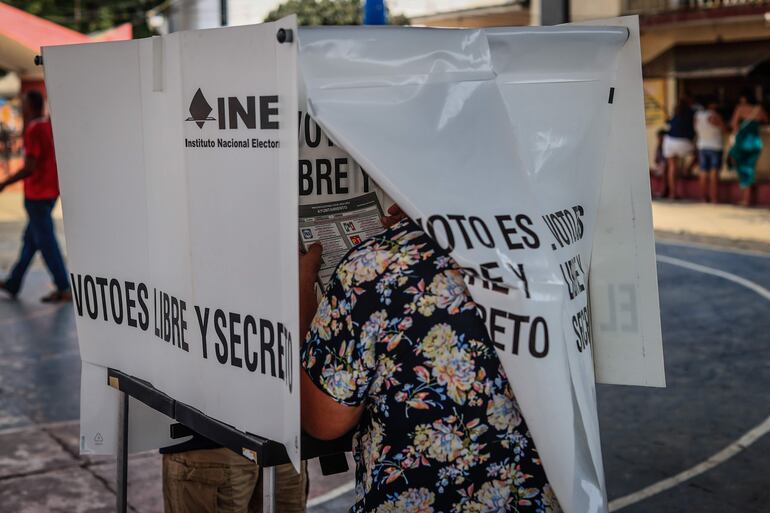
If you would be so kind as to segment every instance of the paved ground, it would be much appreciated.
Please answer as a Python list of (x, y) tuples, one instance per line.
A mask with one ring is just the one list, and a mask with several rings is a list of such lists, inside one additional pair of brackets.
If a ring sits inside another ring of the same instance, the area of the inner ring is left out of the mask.
[[(753, 291), (725, 279), (661, 262), (658, 267), (667, 380), (667, 389), (649, 389), (633, 387), (599, 386), (597, 391), (608, 492), (611, 501), (631, 496), (622, 511), (629, 513), (757, 513), (770, 511), (770, 432), (768, 395), (770, 389), (770, 318), (767, 314), (770, 298), (763, 298)], [(770, 290), (770, 257), (709, 250), (669, 244), (658, 244), (658, 254), (733, 273)], [(634, 495), (640, 491), (700, 465), (764, 422), (758, 441), (744, 448), (746, 440), (733, 446), (737, 454), (711, 469), (647, 499)], [(325, 513), (342, 511), (351, 502), (351, 494), (345, 494), (316, 510)]]
[[(667, 389), (599, 386), (598, 395), (604, 454), (610, 499), (621, 497), (701, 463), (768, 418), (770, 383), (770, 319), (767, 315), (770, 298), (762, 298), (756, 292), (721, 278), (662, 262), (658, 267), (667, 380)], [(766, 512), (770, 503), (770, 482), (767, 477), (770, 467), (770, 436), (766, 435), (744, 451), (712, 470), (624, 510), (628, 512)], [(770, 258), (658, 244), (658, 254), (733, 273), (770, 290)]]
[[(741, 284), (664, 260), (658, 265), (668, 386), (667, 390), (599, 386), (598, 394), (609, 499), (625, 500), (628, 513), (655, 512), (766, 512), (770, 503), (770, 434), (768, 394), (770, 390), (770, 321), (767, 299)], [(81, 458), (77, 454), (79, 363), (73, 317), (69, 307), (43, 306), (36, 299), (48, 290), (48, 277), (40, 266), (35, 268), (18, 303), (0, 300), (0, 513), (75, 512), (114, 512), (114, 462), (104, 458)], [(729, 210), (735, 233), (753, 235), (742, 242), (706, 233), (712, 224), (726, 214), (718, 209), (655, 203), (655, 225), (667, 227), (666, 239), (681, 238), (762, 251), (770, 241), (770, 221), (765, 210)], [(770, 257), (662, 243), (658, 244), (658, 254), (734, 274), (770, 290)], [(132, 457), (129, 496), (133, 512), (160, 513), (160, 468), (157, 454), (147, 453)], [(327, 494), (350, 480), (351, 474), (322, 479), (316, 466), (311, 471), (314, 513), (346, 511), (352, 493)], [(0, 274), (4, 274), (15, 256), (22, 224), (9, 196), (0, 195)], [(666, 216), (701, 209), (701, 214), (691, 218), (691, 229), (677, 235), (677, 221)], [(637, 493), (654, 484), (672, 485), (647, 499)], [(711, 458), (728, 446), (736, 452), (726, 461)], [(669, 479), (689, 469), (698, 475), (680, 482)], [(766, 427), (755, 431), (755, 442), (743, 435), (766, 422)], [(698, 473), (709, 460), (720, 463)]]
[[(0, 513), (104, 513), (115, 511), (115, 461), (105, 457), (79, 457), (78, 452), (78, 432), (80, 363), (73, 315), (70, 306), (45, 306), (36, 301), (48, 288), (48, 274), (39, 265), (30, 274), (18, 302), (0, 299)], [(129, 503), (134, 513), (162, 513), (160, 459), (155, 451), (132, 456), (129, 471)], [(351, 481), (351, 474), (323, 477), (315, 460), (309, 469), (312, 477), (311, 499)]]

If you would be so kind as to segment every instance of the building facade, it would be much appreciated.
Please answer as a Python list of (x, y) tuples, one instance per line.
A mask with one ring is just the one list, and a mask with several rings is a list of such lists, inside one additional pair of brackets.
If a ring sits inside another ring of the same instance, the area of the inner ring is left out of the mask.
[[(441, 8), (432, 10), (424, 8), (419, 10), (413, 8), (405, 11), (413, 25), (417, 25), (437, 27), (474, 27), (513, 26), (530, 25), (532, 17), (529, 0), (513, 0), (501, 2), (500, 0), (487, 0), (485, 1), (476, 1), (454, 2), (454, 8), (450, 8), (450, 3), (434, 2), (434, 4), (441, 4)], [(391, 2), (391, 9), (395, 10), (393, 5), (396, 2)]]
[(280, 4), (281, 0), (273, 0), (257, 2), (251, 0), (187, 0), (180, 2), (172, 2), (165, 15), (168, 21), (168, 32), (184, 30), (204, 29), (222, 26), (222, 11), (224, 7), (227, 25), (242, 25), (260, 23), (268, 13)]
[[(716, 97), (721, 104), (723, 117), (729, 119), (740, 95), (748, 90), (770, 111), (770, 0), (570, 0), (568, 6), (570, 21), (585, 21), (625, 15), (639, 15), (648, 142), (652, 161), (657, 143), (656, 132), (664, 127), (679, 99), (686, 96), (696, 101), (705, 97)], [(519, 1), (514, 0), (465, 9), (438, 12), (412, 19), (416, 23), (433, 26), (472, 27), (510, 25), (539, 24), (544, 2), (560, 2), (565, 0), (541, 0)], [(763, 127), (762, 132), (765, 147), (757, 167), (757, 175), (760, 182), (759, 201), (765, 204), (770, 203), (770, 127)], [(724, 194), (725, 199), (733, 199), (737, 193), (730, 180), (732, 176), (726, 168), (723, 173), (730, 190)]]
[[(770, 0), (616, 0), (614, 12), (621, 14), (638, 14), (640, 18), (642, 56), (647, 119), (650, 141), (654, 140), (654, 133), (661, 128), (679, 100), (684, 97), (697, 100), (707, 97), (717, 97), (722, 107), (722, 114), (728, 121), (741, 93), (750, 92), (770, 111)], [(770, 127), (762, 127), (765, 149), (756, 168), (759, 181), (770, 182)], [(762, 189), (762, 199), (770, 193)]]
[[(638, 15), (640, 21), (646, 116), (650, 157), (655, 154), (656, 132), (665, 125), (679, 98), (686, 96), (696, 99), (707, 96), (717, 96), (723, 108), (723, 115), (728, 119), (740, 94), (748, 89), (764, 103), (770, 113), (770, 0), (387, 0), (391, 12), (407, 14), (413, 25), (441, 27), (477, 27), (531, 25), (539, 25), (543, 8), (552, 9), (556, 6), (568, 12), (571, 21), (584, 21), (624, 15)], [(170, 16), (170, 30), (178, 30), (219, 26), (221, 0), (188, 0), (176, 3)], [(229, 24), (257, 23), (281, 1), (275, 0), (258, 3), (248, 0), (226, 0)], [(763, 127), (763, 136), (766, 148), (758, 165), (758, 178), (767, 183), (764, 202), (770, 202), (770, 127)]]

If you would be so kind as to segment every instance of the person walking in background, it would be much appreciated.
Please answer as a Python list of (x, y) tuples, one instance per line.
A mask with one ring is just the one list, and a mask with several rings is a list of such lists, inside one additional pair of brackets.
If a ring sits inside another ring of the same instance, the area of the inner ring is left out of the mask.
[(28, 222), (23, 238), (23, 245), (17, 261), (6, 281), (0, 281), (0, 288), (15, 298), (21, 287), (24, 276), (36, 252), (40, 251), (53, 279), (56, 290), (40, 299), (44, 302), (71, 301), (71, 294), (67, 272), (55, 234), (51, 214), (59, 195), (58, 179), (51, 124), (49, 119), (44, 116), (44, 100), (41, 93), (35, 90), (27, 92), (22, 103), (25, 122), (24, 140), (25, 158), (23, 167), (0, 183), (0, 192), (14, 182), (24, 180), (24, 204), (28, 217)]
[(654, 178), (661, 178), (664, 182), (664, 191), (659, 195), (652, 196), (658, 198), (666, 194), (665, 187), (667, 161), (663, 155), (663, 140), (666, 134), (666, 129), (659, 129), (656, 134), (656, 146), (654, 156), (654, 162), (649, 171), (651, 179)]
[(676, 106), (674, 114), (668, 123), (669, 129), (663, 140), (663, 155), (667, 162), (666, 170), (667, 178), (667, 197), (671, 199), (677, 199), (677, 175), (679, 171), (679, 161), (684, 159), (693, 153), (694, 149), (693, 140), (695, 135), (694, 128), (694, 113), (689, 99), (683, 97)]
[(696, 146), (698, 150), (698, 157), (700, 170), (699, 179), (702, 200), (718, 203), (718, 175), (722, 165), (723, 157), (723, 148), (724, 134), (728, 131), (724, 120), (718, 111), (718, 103), (715, 98), (709, 98), (705, 103), (705, 109), (696, 112), (694, 125), (697, 138)]
[(12, 154), (12, 134), (10, 129), (0, 120), (0, 159), (2, 159), (2, 169), (3, 167), (2, 176), (4, 177), (10, 174), (10, 162)]
[(742, 194), (740, 205), (745, 206), (750, 206), (752, 202), (752, 194), (756, 171), (756, 165), (762, 150), (763, 146), (759, 131), (759, 124), (768, 122), (768, 117), (763, 107), (758, 104), (753, 93), (746, 89), (741, 95), (732, 117), (731, 124), (735, 139), (733, 145), (729, 151), (729, 155), (737, 171)]

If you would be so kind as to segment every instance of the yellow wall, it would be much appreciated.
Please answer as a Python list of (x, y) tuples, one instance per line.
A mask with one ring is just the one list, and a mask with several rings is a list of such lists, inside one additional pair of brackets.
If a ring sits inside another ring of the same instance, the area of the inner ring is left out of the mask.
[(742, 41), (758, 39), (770, 39), (770, 29), (761, 16), (745, 17), (725, 18), (707, 22), (694, 22), (665, 25), (657, 27), (643, 27), (641, 37), (642, 62), (647, 63), (676, 44), (687, 43), (708, 43), (720, 41)]
[(570, 13), (572, 21), (580, 21), (598, 19), (619, 16), (621, 13), (621, 0), (571, 0), (570, 5)]
[[(721, 18), (705, 21), (694, 21), (642, 27), (641, 40), (642, 63), (647, 63), (677, 44), (713, 43), (719, 41), (740, 41), (770, 39), (770, 27), (761, 16), (755, 16)], [(540, 16), (540, 0), (531, 0), (529, 10), (475, 14), (470, 12), (428, 17), (414, 20), (418, 24), (430, 26), (471, 27), (525, 25), (531, 17), (531, 24), (538, 24)], [(657, 141), (656, 133), (670, 115), (678, 96), (676, 79), (664, 79), (645, 81), (645, 98), (648, 104), (647, 114), (647, 141), (652, 165)], [(572, 21), (598, 19), (622, 15), (623, 0), (571, 0), (570, 7)], [(763, 137), (767, 150), (763, 152), (758, 167), (758, 176), (770, 180), (770, 127), (763, 130)], [(652, 107), (653, 99), (656, 106)]]
[[(642, 62), (647, 63), (678, 44), (691, 44), (714, 43), (718, 41), (740, 41), (764, 39), (770, 39), (770, 29), (760, 15), (751, 17), (743, 17), (723, 18), (709, 21), (687, 22), (642, 28), (641, 41)], [(678, 97), (677, 80), (663, 79), (665, 91), (665, 110), (670, 116)], [(656, 144), (656, 131), (664, 125), (658, 122), (647, 125), (648, 146), (652, 163)], [(764, 151), (758, 166), (758, 177), (770, 178), (770, 151)], [(767, 148), (770, 148), (770, 129), (763, 134)]]
[[(685, 22), (656, 26), (643, 27), (641, 36), (642, 58), (643, 64), (648, 62), (678, 43), (707, 43), (719, 40), (730, 41), (761, 39), (770, 39), (770, 28), (762, 15), (717, 18), (710, 20)], [(574, 21), (612, 17), (622, 15), (623, 0), (571, 0), (571, 16)], [(539, 0), (532, 0), (532, 10), (539, 9)]]
[(514, 11), (485, 14), (475, 14), (471, 12), (464, 13), (460, 12), (448, 14), (417, 18), (412, 18), (412, 24), (433, 27), (445, 27), (458, 28), (462, 27), (471, 28), (513, 26), (529, 25), (530, 15), (527, 10), (520, 10)]

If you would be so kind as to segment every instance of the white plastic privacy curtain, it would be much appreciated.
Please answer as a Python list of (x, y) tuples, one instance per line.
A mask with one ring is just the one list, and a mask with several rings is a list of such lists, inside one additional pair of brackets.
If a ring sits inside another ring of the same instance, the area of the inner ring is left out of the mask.
[(456, 30), (377, 28), (300, 29), (299, 63), (307, 92), (307, 111), (427, 233), (465, 269), (465, 279), (486, 323), (540, 453), (548, 477), (566, 512), (599, 512), (607, 510), (594, 386), (594, 373), (588, 304), (588, 286), (594, 230), (611, 123), (613, 87), (618, 53), (629, 36), (626, 27), (517, 28), (486, 30)]

